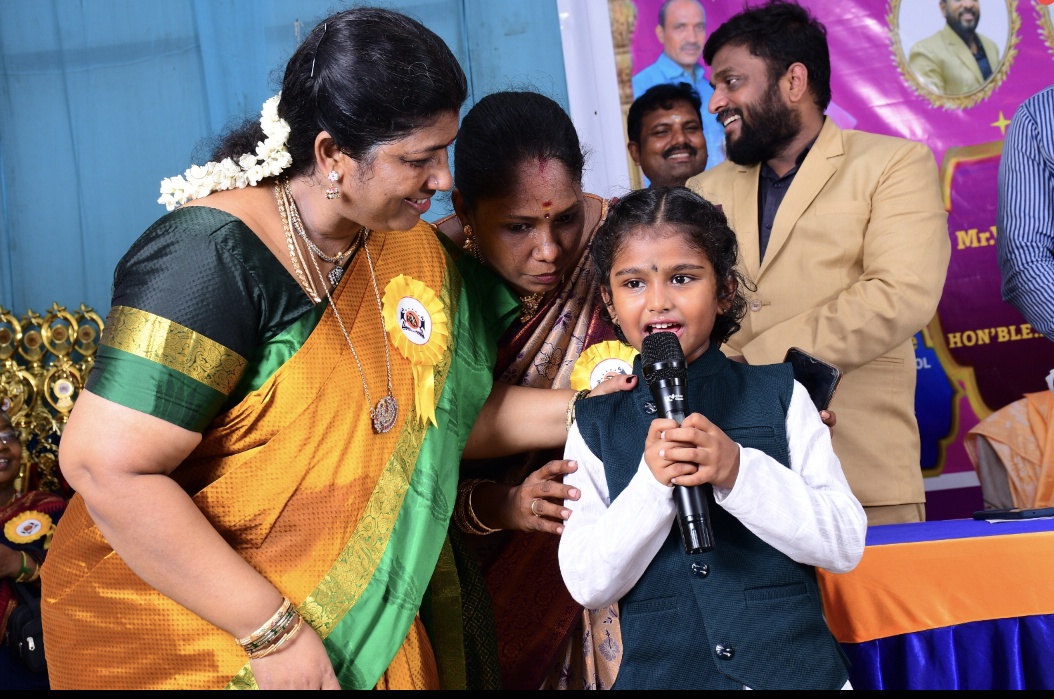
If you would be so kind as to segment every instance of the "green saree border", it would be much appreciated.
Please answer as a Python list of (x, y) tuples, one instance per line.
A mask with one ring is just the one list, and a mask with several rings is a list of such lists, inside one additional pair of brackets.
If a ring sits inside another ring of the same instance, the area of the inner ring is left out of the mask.
[(229, 395), (239, 380), (246, 365), (245, 358), (221, 344), (179, 323), (140, 309), (124, 306), (115, 306), (109, 313), (101, 344), (158, 363), (173, 371), (178, 372), (225, 395)]
[(132, 353), (106, 345), (99, 345), (97, 362), (106, 362), (106, 370), (100, 373), (91, 387), (93, 393), (121, 405), (158, 418), (192, 431), (203, 432), (226, 400), (226, 396), (217, 390), (165, 365)]

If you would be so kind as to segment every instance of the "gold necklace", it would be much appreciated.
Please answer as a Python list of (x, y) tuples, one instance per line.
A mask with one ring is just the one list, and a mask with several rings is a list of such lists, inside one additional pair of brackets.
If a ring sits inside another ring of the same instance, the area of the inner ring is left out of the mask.
[[(327, 275), (331, 285), (335, 287), (339, 282), (345, 271), (344, 264), (346, 260), (350, 258), (356, 248), (355, 244), (365, 230), (365, 226), (360, 230), (359, 235), (349, 245), (347, 249), (332, 256), (327, 255), (309, 238), (304, 227), (297, 208), (293, 205), (290, 209), (290, 219), (296, 232), (305, 242), (309, 248), (318, 258), (335, 265), (333, 269)], [(291, 202), (293, 199), (288, 178), (282, 184), (286, 196)]]
[(522, 305), (521, 313), (518, 320), (522, 323), (529, 323), (536, 315), (544, 295), (543, 291), (520, 297)]
[(306, 264), (293, 236), (289, 213), (290, 208), (286, 193), (278, 181), (274, 186), (274, 195), (282, 223), (288, 250), (295, 276), (302, 289), (315, 304), (319, 303), (321, 298), (311, 279), (306, 276), (303, 268)]
[[(367, 403), (374, 431), (379, 434), (388, 432), (394, 427), (398, 414), (398, 403), (394, 396), (392, 373), (386, 332), (384, 326), (382, 305), (373, 264), (367, 243), (369, 232), (364, 226), (358, 237), (365, 252), (381, 323), (382, 339), (385, 351), (387, 382), (387, 395), (379, 400), (377, 404), (373, 406), (363, 366), (341, 316), (331, 296), (330, 290), (316, 258), (311, 259), (325, 292), (326, 297), (358, 367)], [(297, 216), (296, 203), (287, 189), (285, 194), (289, 194), (288, 203), (290, 217)]]

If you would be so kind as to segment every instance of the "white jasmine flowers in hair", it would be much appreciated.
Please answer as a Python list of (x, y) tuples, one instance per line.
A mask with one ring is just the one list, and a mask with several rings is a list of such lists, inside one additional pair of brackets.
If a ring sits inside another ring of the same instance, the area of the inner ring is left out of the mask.
[(277, 176), (293, 163), (286, 146), (290, 130), (289, 124), (278, 116), (280, 93), (264, 102), (261, 114), (261, 127), (267, 139), (257, 143), (256, 152), (241, 155), (236, 160), (228, 158), (219, 163), (211, 162), (201, 165), (193, 165), (182, 174), (161, 180), (159, 204), (164, 204), (169, 212), (190, 200), (204, 197), (213, 192), (241, 188), (258, 184), (263, 178)]

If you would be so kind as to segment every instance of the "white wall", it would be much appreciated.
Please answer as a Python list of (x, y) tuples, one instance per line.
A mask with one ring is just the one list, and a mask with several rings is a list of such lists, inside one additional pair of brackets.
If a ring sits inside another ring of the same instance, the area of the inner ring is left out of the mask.
[(630, 178), (627, 163), (621, 107), (619, 103), (615, 59), (607, 2), (595, 0), (557, 0), (570, 112), (587, 154), (586, 169), (583, 179), (584, 190), (604, 197), (621, 196), (630, 189)]

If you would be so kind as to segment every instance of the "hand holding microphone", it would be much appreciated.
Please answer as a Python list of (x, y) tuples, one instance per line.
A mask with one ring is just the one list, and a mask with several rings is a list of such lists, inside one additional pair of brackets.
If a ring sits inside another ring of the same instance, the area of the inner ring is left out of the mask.
[(643, 373), (651, 391), (660, 418), (653, 422), (646, 441), (645, 459), (656, 478), (661, 482), (674, 485), (674, 496), (678, 511), (678, 523), (686, 553), (699, 553), (714, 549), (714, 540), (703, 483), (709, 483), (728, 488), (734, 485), (739, 465), (739, 448), (718, 427), (700, 414), (688, 414), (687, 395), (687, 364), (676, 335), (666, 331), (646, 336), (642, 341), (641, 356)]

